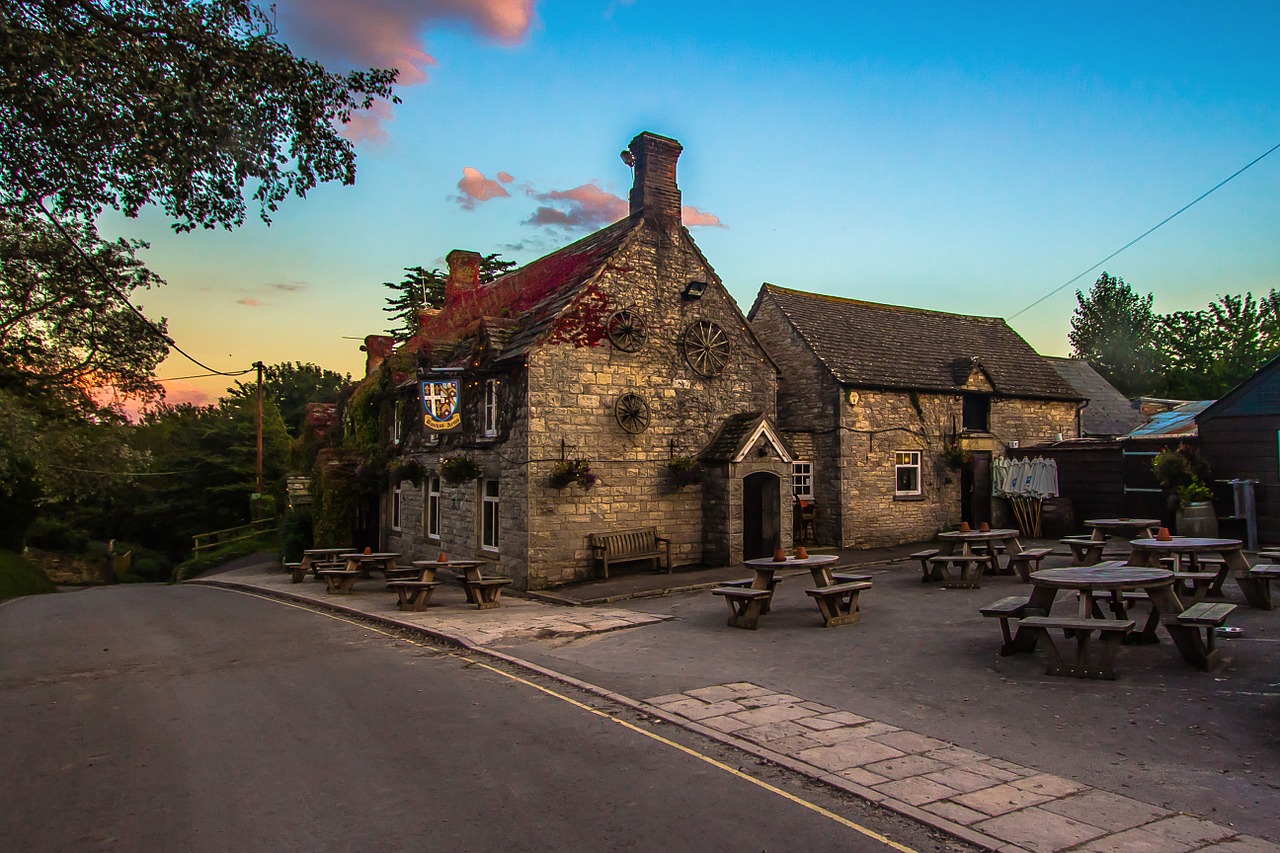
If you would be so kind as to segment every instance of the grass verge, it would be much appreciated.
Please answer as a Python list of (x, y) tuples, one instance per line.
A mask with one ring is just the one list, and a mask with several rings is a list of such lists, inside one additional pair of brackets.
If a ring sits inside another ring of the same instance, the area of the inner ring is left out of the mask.
[(0, 550), (0, 600), (29, 595), (56, 592), (56, 587), (35, 564), (15, 552)]
[(173, 582), (181, 582), (198, 576), (204, 572), (244, 556), (260, 551), (277, 551), (279, 546), (279, 537), (277, 531), (267, 531), (257, 536), (225, 545), (219, 548), (207, 551), (176, 566), (173, 573)]

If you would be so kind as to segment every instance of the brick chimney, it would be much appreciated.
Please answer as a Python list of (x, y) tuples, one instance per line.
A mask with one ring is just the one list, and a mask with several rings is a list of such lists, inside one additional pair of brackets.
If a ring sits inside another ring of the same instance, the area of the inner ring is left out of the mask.
[(395, 344), (394, 338), (390, 336), (372, 334), (365, 337), (363, 346), (359, 349), (366, 352), (366, 376), (371, 375), (394, 350)]
[(446, 304), (454, 302), (460, 297), (473, 293), (479, 288), (479, 274), (482, 257), (478, 252), (456, 249), (445, 256), (449, 270), (445, 298)]
[(628, 149), (633, 159), (634, 171), (634, 183), (630, 193), (630, 213), (634, 215), (640, 211), (648, 218), (673, 220), (678, 224), (681, 218), (681, 195), (676, 178), (676, 164), (683, 148), (676, 140), (645, 132), (635, 137), (630, 143)]

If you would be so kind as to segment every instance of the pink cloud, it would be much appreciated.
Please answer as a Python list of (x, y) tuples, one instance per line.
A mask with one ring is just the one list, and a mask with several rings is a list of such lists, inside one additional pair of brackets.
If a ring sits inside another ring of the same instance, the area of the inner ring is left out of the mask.
[(465, 167), (463, 176), (457, 185), (461, 195), (450, 197), (466, 210), (474, 210), (477, 205), (491, 200), (495, 198), (510, 197), (510, 193), (504, 188), (500, 182), (510, 183), (514, 178), (506, 172), (499, 172), (496, 180), (486, 178), (481, 172), (471, 167)]
[(392, 105), (384, 100), (375, 100), (369, 109), (352, 113), (350, 121), (340, 126), (339, 131), (343, 137), (354, 143), (366, 142), (375, 146), (387, 143), (388, 135), (384, 124), (393, 120)]
[(711, 227), (728, 228), (716, 215), (686, 204), (681, 209), (683, 225), (690, 227)]
[(487, 39), (513, 45), (526, 37), (534, 21), (536, 0), (287, 0), (279, 5), (279, 20), (286, 39), (300, 53), (324, 62), (354, 68), (387, 67), (400, 69), (399, 84), (416, 85), (428, 80), (426, 68), (437, 62), (425, 49), (421, 33), (431, 25), (459, 23), (472, 29)]
[(629, 211), (629, 201), (605, 190), (594, 181), (568, 190), (542, 193), (530, 191), (530, 195), (542, 204), (525, 223), (563, 228), (567, 230), (588, 230), (597, 228), (625, 217)]
[(245, 297), (240, 299), (236, 300), (236, 304), (243, 305), (249, 307), (261, 307), (264, 303), (255, 298), (249, 297)]

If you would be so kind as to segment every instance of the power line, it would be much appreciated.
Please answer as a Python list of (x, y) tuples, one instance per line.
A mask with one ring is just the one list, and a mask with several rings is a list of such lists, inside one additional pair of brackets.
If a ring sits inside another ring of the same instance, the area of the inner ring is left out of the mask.
[(249, 373), (254, 371), (256, 367), (249, 368), (235, 372), (220, 372), (196, 374), (185, 376), (162, 378), (158, 378), (153, 380), (160, 383), (209, 377), (214, 376), (237, 376)]
[(171, 348), (189, 361), (201, 368), (210, 371), (209, 375), (240, 376), (256, 368), (251, 368), (235, 372), (220, 371), (205, 364), (186, 352), (166, 333), (157, 326), (138, 309), (115, 283), (111, 281), (94, 260), (67, 231), (64, 227), (44, 206), (42, 201), (37, 201), (36, 205), (59, 233), (74, 249), (103, 283), (155, 334)]
[(1005, 319), (1012, 320), (1040, 304), (1134, 245), (1232, 180), (1275, 151), (1280, 148), (1280, 143), (1279, 142), (1201, 195), (1109, 255), (1022, 309)]

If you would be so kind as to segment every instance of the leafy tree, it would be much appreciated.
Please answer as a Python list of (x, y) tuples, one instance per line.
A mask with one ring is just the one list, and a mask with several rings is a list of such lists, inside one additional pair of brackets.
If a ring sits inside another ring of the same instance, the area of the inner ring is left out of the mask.
[(1151, 393), (1160, 387), (1160, 354), (1156, 346), (1157, 317), (1152, 310), (1153, 295), (1139, 296), (1122, 279), (1103, 272), (1086, 296), (1077, 290), (1077, 307), (1073, 313), (1068, 337), (1076, 357), (1085, 359), (1119, 390), (1128, 397)]
[[(264, 399), (272, 400), (279, 410), (289, 434), (295, 438), (303, 431), (307, 403), (335, 403), (352, 382), (350, 374), (341, 374), (310, 363), (283, 362), (265, 367), (263, 377)], [(228, 398), (237, 400), (241, 399), (256, 400), (256, 382), (244, 383), (237, 381), (234, 387), (228, 389)]]
[[(135, 257), (142, 243), (103, 242), (88, 225), (75, 225), (63, 235), (49, 223), (16, 209), (0, 208), (0, 387), (25, 388), (31, 393), (56, 392), (65, 399), (87, 404), (87, 389), (108, 385), (130, 395), (155, 396), (160, 389), (153, 379), (155, 369), (168, 353), (168, 343), (121, 299), (163, 283)], [(163, 333), (163, 319), (155, 325)]]
[(27, 205), (50, 199), (57, 211), (87, 217), (109, 206), (132, 216), (148, 203), (162, 206), (179, 230), (242, 224), (248, 189), (264, 220), (292, 193), (301, 196), (322, 182), (354, 183), (355, 170), (353, 146), (338, 134), (338, 125), (378, 97), (389, 98), (396, 71), (375, 69), (339, 75), (294, 54), (278, 39), (272, 19), (251, 0), (0, 0), (0, 205)]
[[(393, 291), (393, 295), (385, 299), (386, 305), (382, 310), (390, 314), (396, 325), (386, 331), (398, 341), (403, 342), (416, 334), (419, 328), (419, 316), (421, 311), (428, 308), (440, 309), (444, 306), (448, 273), (436, 268), (428, 270), (420, 266), (404, 268), (405, 276), (400, 282), (384, 282), (384, 286)], [(517, 265), (516, 261), (502, 260), (497, 253), (482, 257), (479, 269), (479, 279), (482, 284), (489, 284)]]
[(1167, 372), (1166, 393), (1173, 397), (1191, 399), (1214, 399), (1221, 396), (1251, 375), (1280, 349), (1280, 295), (1273, 288), (1267, 296), (1257, 299), (1250, 293), (1220, 296), (1203, 310), (1177, 312), (1160, 318), (1158, 337)]

